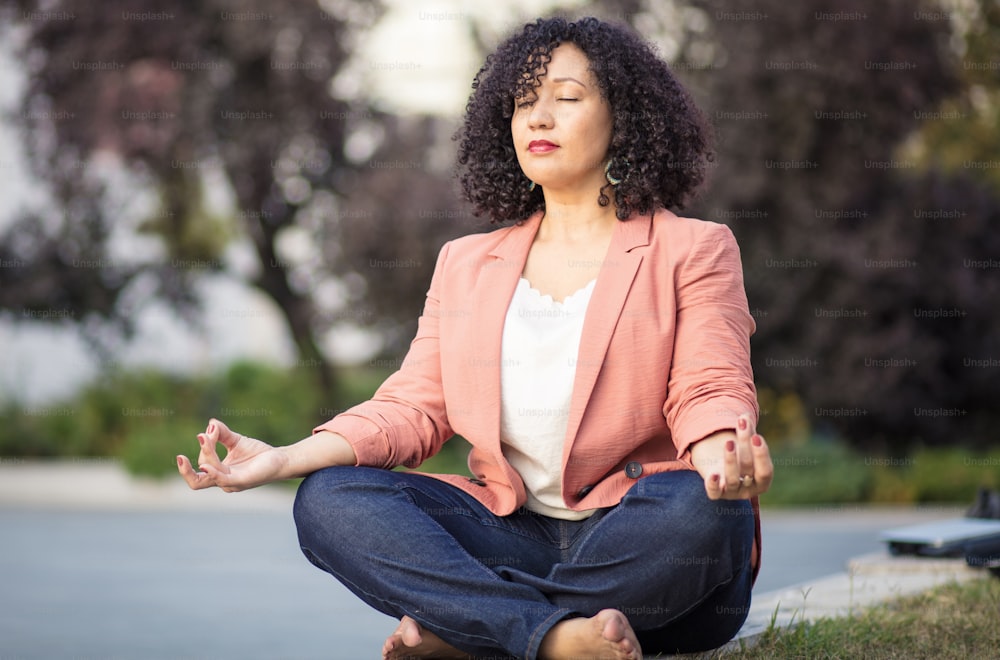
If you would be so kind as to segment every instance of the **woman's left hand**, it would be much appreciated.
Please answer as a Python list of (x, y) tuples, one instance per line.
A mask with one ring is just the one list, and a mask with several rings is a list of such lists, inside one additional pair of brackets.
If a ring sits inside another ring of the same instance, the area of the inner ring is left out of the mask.
[(743, 414), (738, 419), (736, 431), (720, 431), (693, 444), (690, 450), (691, 462), (704, 480), (707, 494), (710, 499), (747, 499), (767, 491), (773, 479), (773, 465), (767, 445), (762, 436), (754, 431), (751, 415)]

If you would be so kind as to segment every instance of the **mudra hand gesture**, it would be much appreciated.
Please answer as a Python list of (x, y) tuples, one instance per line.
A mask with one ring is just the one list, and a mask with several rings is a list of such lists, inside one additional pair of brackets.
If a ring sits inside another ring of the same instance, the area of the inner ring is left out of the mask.
[[(282, 449), (231, 431), (225, 424), (216, 419), (211, 419), (205, 432), (198, 434), (200, 449), (198, 460), (199, 470), (195, 471), (189, 459), (182, 455), (177, 456), (178, 471), (192, 489), (198, 490), (215, 486), (227, 492), (238, 492), (280, 479), (288, 461)], [(216, 450), (219, 443), (227, 452), (225, 458), (220, 460)]]
[(773, 479), (773, 465), (767, 445), (761, 435), (757, 434), (751, 423), (751, 416), (744, 414), (738, 418), (736, 431), (724, 431), (713, 434), (694, 444), (690, 449), (692, 463), (704, 480), (706, 491), (710, 499), (747, 499), (767, 491)]

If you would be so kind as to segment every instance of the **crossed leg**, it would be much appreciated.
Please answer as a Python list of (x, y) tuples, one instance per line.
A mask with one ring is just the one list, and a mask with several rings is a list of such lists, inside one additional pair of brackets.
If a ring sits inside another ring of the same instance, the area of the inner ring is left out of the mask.
[[(557, 658), (641, 659), (641, 642), (656, 650), (684, 647), (712, 648), (728, 640), (746, 617), (737, 615), (749, 599), (749, 579), (736, 586), (736, 576), (748, 562), (754, 524), (748, 503), (720, 505), (706, 500), (702, 482), (696, 473), (656, 474), (639, 482), (618, 507), (580, 523), (565, 523), (533, 516), (496, 517), (464, 492), (422, 475), (353, 467), (331, 468), (312, 475), (301, 487), (295, 506), (301, 546), (311, 562), (334, 575), (366, 603), (401, 620), (382, 648), (384, 658), (426, 657), (467, 658), (473, 655)], [(730, 583), (735, 584), (733, 603), (718, 611), (715, 602), (693, 631), (687, 623), (692, 608)], [(646, 637), (676, 621), (665, 640)], [(579, 530), (570, 537), (560, 536), (566, 528)]]

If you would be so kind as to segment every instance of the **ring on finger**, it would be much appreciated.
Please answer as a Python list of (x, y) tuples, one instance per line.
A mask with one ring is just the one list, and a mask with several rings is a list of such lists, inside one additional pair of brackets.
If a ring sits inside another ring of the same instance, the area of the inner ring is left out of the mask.
[(753, 475), (744, 475), (739, 477), (739, 483), (741, 487), (749, 487), (753, 485), (754, 479)]

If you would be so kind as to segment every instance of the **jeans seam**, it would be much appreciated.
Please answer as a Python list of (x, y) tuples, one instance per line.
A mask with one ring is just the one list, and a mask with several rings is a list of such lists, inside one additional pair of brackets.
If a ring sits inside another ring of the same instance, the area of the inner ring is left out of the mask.
[(525, 651), (525, 660), (536, 660), (543, 639), (554, 626), (574, 612), (567, 608), (561, 608), (548, 617), (534, 630), (529, 638), (528, 648)]

